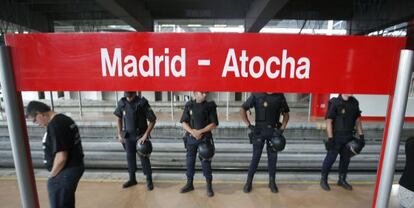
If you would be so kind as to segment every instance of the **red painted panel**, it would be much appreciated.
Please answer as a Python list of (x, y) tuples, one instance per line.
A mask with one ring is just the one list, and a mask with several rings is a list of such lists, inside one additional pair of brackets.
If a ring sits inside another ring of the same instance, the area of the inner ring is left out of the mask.
[[(184, 91), (188, 90), (217, 91), (259, 91), (317, 93), (389, 94), (394, 86), (400, 50), (405, 46), (405, 38), (368, 37), (358, 36), (322, 36), (300, 35), (200, 33), (86, 33), (42, 34), (10, 34), (6, 36), (6, 44), (11, 47), (12, 60), (18, 91), (54, 90), (67, 91), (109, 91), (113, 90)], [(103, 76), (103, 67), (112, 64), (118, 66), (114, 57), (118, 57), (119, 68), (114, 66), (114, 76), (109, 76), (108, 66), (105, 71), (108, 76)], [(211, 61), (205, 66), (200, 65), (200, 60)], [(114, 55), (116, 47), (119, 56)], [(175, 67), (175, 77), (171, 68)], [(281, 76), (285, 67), (285, 77)], [(118, 76), (119, 70), (123, 76)]]

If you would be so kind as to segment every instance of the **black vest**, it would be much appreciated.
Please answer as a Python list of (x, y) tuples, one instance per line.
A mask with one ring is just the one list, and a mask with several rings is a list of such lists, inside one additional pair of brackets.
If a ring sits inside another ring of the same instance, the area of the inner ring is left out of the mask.
[(255, 110), (256, 115), (255, 122), (257, 127), (266, 127), (275, 128), (280, 124), (279, 120), (281, 112), (282, 104), (282, 102), (285, 102), (283, 96), (283, 94), (270, 94), (262, 93), (256, 95)]
[[(189, 104), (190, 123), (189, 124), (191, 128), (196, 129), (202, 129), (211, 123), (212, 123), (209, 118), (211, 112), (215, 106), (214, 102), (209, 102), (205, 101), (201, 103), (197, 103), (195, 100), (191, 100)], [(211, 135), (211, 132), (206, 132), (205, 135)]]
[(132, 133), (143, 134), (146, 130), (148, 126), (147, 121), (145, 116), (146, 114), (144, 107), (147, 101), (146, 99), (138, 97), (136, 97), (133, 101), (129, 102), (128, 102), (126, 98), (122, 98), (119, 103), (118, 105), (120, 106), (122, 113), (123, 130)]
[(328, 110), (332, 104), (336, 112), (336, 115), (333, 121), (333, 127), (334, 133), (337, 132), (347, 132), (351, 133), (353, 130), (354, 132), (356, 120), (360, 114), (360, 111), (358, 106), (358, 102), (355, 98), (351, 97), (349, 97), (348, 101), (343, 100), (341, 97), (336, 97), (338, 98), (333, 98), (329, 101), (328, 106)]

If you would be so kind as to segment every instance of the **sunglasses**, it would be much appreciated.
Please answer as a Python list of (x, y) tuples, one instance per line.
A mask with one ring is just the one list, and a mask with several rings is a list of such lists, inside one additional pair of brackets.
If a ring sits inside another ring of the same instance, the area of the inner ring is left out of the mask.
[(37, 122), (37, 115), (40, 113), (35, 113), (35, 116), (34, 114), (32, 122), (35, 123)]

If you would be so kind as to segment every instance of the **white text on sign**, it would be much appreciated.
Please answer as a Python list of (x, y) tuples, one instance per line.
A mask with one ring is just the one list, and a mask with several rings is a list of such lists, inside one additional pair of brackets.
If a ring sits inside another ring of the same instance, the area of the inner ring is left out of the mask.
[[(101, 56), (102, 76), (119, 77), (136, 77), (140, 76), (145, 77), (158, 77), (162, 76), (167, 77), (186, 77), (186, 48), (180, 48), (180, 54), (171, 56), (169, 53), (169, 48), (165, 48), (162, 55), (154, 55), (153, 47), (148, 49), (148, 53), (138, 57), (131, 55), (123, 56), (121, 48), (115, 48), (111, 57), (107, 48), (101, 48)], [(257, 79), (264, 77), (271, 79), (309, 79), (311, 63), (309, 58), (305, 57), (301, 57), (297, 60), (293, 57), (289, 57), (287, 49), (283, 49), (281, 56), (274, 56), (264, 59), (259, 56), (249, 57), (246, 50), (241, 50), (241, 53), (236, 53), (235, 49), (230, 48), (227, 53), (224, 65), (222, 69), (221, 77), (225, 78), (227, 77), (244, 78), (251, 77)], [(199, 66), (210, 66), (210, 59), (197, 61)]]

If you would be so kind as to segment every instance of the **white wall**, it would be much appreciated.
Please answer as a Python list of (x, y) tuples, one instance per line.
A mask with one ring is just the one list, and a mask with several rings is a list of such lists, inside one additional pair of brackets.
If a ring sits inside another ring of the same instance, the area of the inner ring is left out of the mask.
[(37, 100), (39, 99), (38, 94), (38, 92), (32, 91), (24, 91), (26, 92), (22, 92), (22, 100), (25, 101)]

